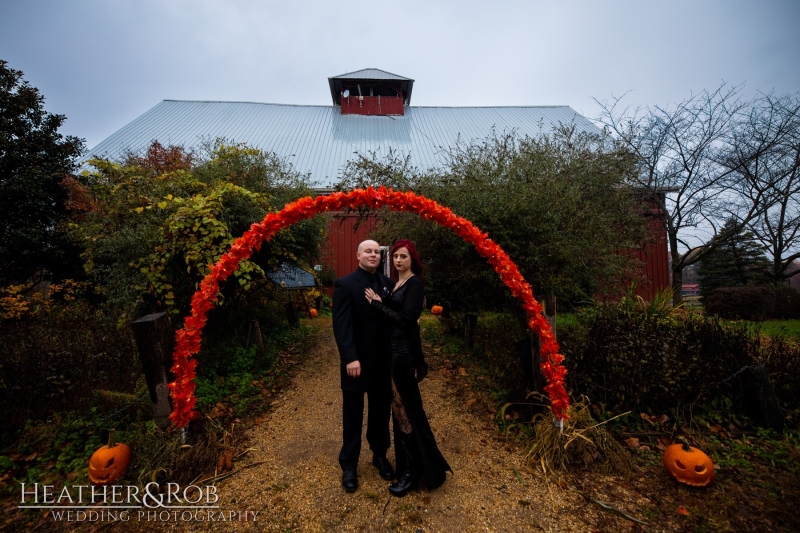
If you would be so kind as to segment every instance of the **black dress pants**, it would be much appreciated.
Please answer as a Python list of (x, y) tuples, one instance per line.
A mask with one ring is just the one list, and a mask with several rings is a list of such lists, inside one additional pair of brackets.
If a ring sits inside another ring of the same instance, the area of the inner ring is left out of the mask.
[[(390, 445), (390, 430), (389, 426), (392, 394), (390, 385), (384, 383), (380, 380), (374, 380), (375, 384), (367, 393), (367, 429), (366, 438), (373, 453), (384, 457)], [(360, 455), (364, 405), (364, 392), (343, 391), (343, 444), (339, 456), (339, 464), (343, 470), (356, 470)]]

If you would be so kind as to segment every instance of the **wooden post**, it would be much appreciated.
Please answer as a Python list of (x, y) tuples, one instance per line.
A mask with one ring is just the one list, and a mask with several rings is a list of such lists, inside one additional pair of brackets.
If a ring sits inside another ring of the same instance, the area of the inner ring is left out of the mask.
[(257, 319), (252, 319), (250, 325), (249, 330), (249, 334), (247, 344), (248, 347), (254, 345), (258, 346), (259, 350), (264, 350), (263, 338), (260, 329), (260, 325)]
[(742, 379), (746, 400), (749, 404), (750, 410), (755, 416), (757, 421), (768, 427), (780, 432), (784, 429), (784, 418), (775, 394), (774, 389), (764, 366), (762, 365), (749, 369), (746, 373), (751, 379)]
[(545, 307), (544, 305), (545, 316), (547, 319), (551, 328), (553, 335), (556, 336), (556, 297), (554, 294), (550, 294), (545, 297)]
[(290, 325), (295, 326), (299, 324), (299, 318), (297, 314), (294, 302), (290, 300), (291, 301), (286, 302), (285, 307), (287, 318)]
[[(541, 370), (541, 364), (540, 343), (538, 335), (532, 331), (530, 333), (530, 345), (531, 371), (530, 390), (544, 394), (544, 387), (546, 384), (546, 380)], [(555, 295), (551, 294), (544, 297), (544, 315), (548, 321), (554, 336), (556, 335), (556, 299)]]
[(472, 349), (473, 343), (475, 330), (477, 326), (477, 322), (478, 316), (474, 314), (465, 314), (465, 326), (464, 337), (468, 347)]
[(310, 307), (306, 298), (305, 292), (301, 288), (300, 293), (300, 297), (304, 306), (306, 310), (306, 316), (309, 317), (311, 316), (310, 311)]
[(525, 385), (528, 392), (535, 392), (544, 393), (544, 378), (541, 372), (539, 353), (539, 340), (537, 335), (531, 331), (528, 338), (522, 340), (516, 343), (515, 347), (522, 366), (526, 382)]
[(531, 390), (536, 391), (542, 394), (545, 394), (544, 387), (546, 384), (546, 380), (541, 370), (541, 365), (540, 342), (538, 335), (535, 332), (531, 331), (531, 337), (530, 354), (532, 366), (532, 377)]
[(133, 323), (132, 327), (154, 411), (154, 420), (159, 427), (164, 428), (170, 424), (169, 417), (172, 410), (167, 383), (175, 379), (171, 369), (173, 363), (172, 354), (174, 337), (165, 312), (144, 316)]

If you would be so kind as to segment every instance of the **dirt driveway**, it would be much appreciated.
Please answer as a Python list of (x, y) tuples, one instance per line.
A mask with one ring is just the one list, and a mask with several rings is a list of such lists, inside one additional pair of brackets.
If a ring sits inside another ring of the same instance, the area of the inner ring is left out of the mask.
[(631, 523), (598, 510), (579, 496), (545, 482), (542, 477), (524, 471), (525, 449), (499, 437), (492, 423), (493, 414), (455, 399), (453, 379), (432, 360), (432, 371), (421, 387), (426, 410), (441, 450), (454, 470), (442, 487), (431, 492), (413, 492), (404, 498), (390, 497), (387, 484), (369, 463), (371, 453), (364, 438), (359, 472), (359, 491), (349, 495), (341, 487), (337, 457), (341, 436), (341, 397), (338, 372), (338, 356), (329, 319), (318, 319), (315, 348), (300, 361), (292, 386), (283, 392), (264, 422), (252, 428), (247, 436), (253, 449), (238, 461), (235, 468), (254, 463), (263, 463), (241, 471), (218, 484), (219, 506), (226, 521), (177, 521), (116, 524), (114, 531), (140, 529), (166, 531), (256, 531), (295, 532), (352, 531), (379, 532), (394, 531), (423, 532), (630, 531)]

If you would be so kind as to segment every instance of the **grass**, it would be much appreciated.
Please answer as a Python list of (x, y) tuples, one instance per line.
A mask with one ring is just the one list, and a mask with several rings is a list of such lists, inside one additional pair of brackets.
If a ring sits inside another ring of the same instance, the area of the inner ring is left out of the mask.
[[(800, 320), (796, 319), (789, 319), (785, 320), (768, 320), (757, 322), (746, 321), (750, 324), (764, 335), (768, 337), (772, 337), (781, 336), (788, 339), (800, 340)], [(723, 323), (730, 325), (740, 323), (743, 321), (729, 320), (722, 320)]]
[(800, 339), (800, 319), (794, 319), (792, 320), (774, 320), (764, 321), (759, 323), (762, 332), (766, 335), (771, 337), (779, 335), (789, 338)]

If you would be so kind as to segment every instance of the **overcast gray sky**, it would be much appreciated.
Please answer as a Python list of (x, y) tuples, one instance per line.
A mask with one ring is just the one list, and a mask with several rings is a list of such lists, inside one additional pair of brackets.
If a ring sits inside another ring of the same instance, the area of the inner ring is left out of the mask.
[(722, 81), (745, 85), (746, 92), (794, 93), (800, 91), (800, 0), (718, 0), (498, 1), (494, 2), (417, 0), (395, 2), (149, 0), (0, 0), (0, 56), (44, 94), (48, 111), (68, 116), (63, 132), (85, 138), (90, 148), (164, 99), (243, 101), (294, 104), (331, 104), (327, 77), (372, 66), (415, 79), (412, 106), (568, 105), (592, 119), (599, 111), (591, 98), (605, 99), (631, 91), (625, 100), (632, 105), (669, 105), (704, 89), (716, 89)]

